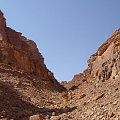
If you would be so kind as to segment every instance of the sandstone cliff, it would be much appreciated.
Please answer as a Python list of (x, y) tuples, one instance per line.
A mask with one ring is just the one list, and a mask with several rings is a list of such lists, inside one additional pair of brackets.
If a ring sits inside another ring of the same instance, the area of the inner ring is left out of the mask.
[(46, 65), (44, 63), (44, 59), (40, 52), (39, 52), (37, 47), (34, 41), (30, 40), (23, 36), (22, 37), (22, 33), (16, 31), (6, 26), (6, 20), (4, 17), (2, 12), (0, 10), (0, 63), (7, 64), (5, 65), (9, 65), (15, 69), (22, 72), (27, 74), (32, 80), (41, 81), (48, 81), (48, 86), (51, 86), (52, 89), (55, 89), (61, 91), (65, 89), (60, 85), (59, 84), (54, 77), (53, 73), (47, 69)]
[(88, 68), (82, 73), (75, 75), (72, 81), (68, 82), (69, 83), (63, 82), (68, 91), (63, 91), (65, 90), (55, 79), (53, 75), (46, 67), (44, 63), (44, 59), (37, 49), (36, 45), (33, 41), (29, 40), (20, 33), (6, 26), (5, 18), (3, 16), (2, 12), (0, 12), (0, 119), (3, 120), (119, 120), (120, 118), (120, 28), (98, 49), (96, 53), (92, 55), (88, 61)]
[[(73, 120), (119, 120), (120, 118), (120, 29), (119, 29), (114, 32), (102, 46), (98, 49), (96, 53), (92, 55), (88, 61), (88, 68), (82, 73), (78, 74), (73, 77), (72, 81), (70, 81), (64, 85), (68, 90), (68, 99), (67, 106), (77, 106), (77, 109), (73, 111), (69, 114), (69, 118)], [(68, 119), (67, 115), (63, 117)]]
[(101, 46), (100, 47), (96, 53), (92, 55), (88, 61), (88, 68), (82, 73), (75, 75), (72, 81), (68, 82), (69, 83), (65, 85), (65, 86), (70, 88), (74, 86), (78, 86), (80, 84), (85, 81), (94, 82), (92, 81), (99, 80), (104, 81), (110, 78), (114, 78), (114, 79), (120, 75), (120, 29), (119, 29), (117, 30), (116, 30), (108, 40)]
[(17, 120), (28, 120), (30, 116), (38, 113), (44, 115), (51, 110), (56, 103), (60, 93), (66, 90), (64, 87), (59, 84), (55, 78), (53, 73), (49, 70), (47, 68), (45, 64), (44, 63), (44, 59), (40, 52), (38, 50), (37, 46), (34, 41), (28, 39), (22, 35), (22, 33), (16, 31), (6, 26), (6, 19), (5, 19), (3, 14), (0, 10), (0, 120), (4, 119), (8, 120), (12, 119)]

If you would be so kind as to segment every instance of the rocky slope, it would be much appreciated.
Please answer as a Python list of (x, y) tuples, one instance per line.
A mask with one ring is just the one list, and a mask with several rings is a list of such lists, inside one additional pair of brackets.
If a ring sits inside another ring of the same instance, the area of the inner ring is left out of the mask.
[(100, 47), (96, 53), (92, 55), (88, 61), (88, 68), (82, 73), (78, 74), (74, 76), (73, 80), (65, 84), (65, 87), (69, 90), (68, 93), (68, 101), (67, 103), (70, 108), (70, 106), (74, 107), (77, 106), (77, 109), (76, 109), (64, 117), (64, 118), (68, 119), (68, 115), (71, 120), (119, 120), (120, 118), (120, 29), (118, 29), (118, 30), (114, 32), (110, 38)]
[(64, 90), (65, 89), (61, 86), (59, 84), (55, 79), (53, 73), (47, 69), (45, 63), (44, 65), (44, 60), (43, 55), (42, 57), (41, 52), (40, 54), (36, 45), (32, 40), (28, 40), (26, 37), (22, 36), (22, 33), (17, 32), (14, 30), (8, 27), (6, 27), (6, 22), (2, 12), (0, 10), (0, 63), (5, 64), (10, 66), (18, 71), (19, 71), (25, 74), (31, 78), (32, 79), (39, 82), (40, 81), (48, 81), (48, 86), (49, 84), (53, 86), (53, 89), (57, 89), (60, 91)]
[(45, 66), (43, 57), (39, 52), (34, 42), (22, 36), (22, 34), (15, 31), (10, 28), (6, 27), (6, 22), (3, 16), (2, 12), (0, 12), (0, 119), (3, 120), (120, 120), (120, 29), (114, 32), (110, 38), (100, 47), (96, 53), (92, 55), (88, 61), (88, 68), (82, 73), (75, 75), (73, 79), (69, 82), (63, 82), (64, 86), (68, 89), (67, 91), (58, 83), (51, 72)]
[(67, 83), (69, 84), (66, 84), (66, 87), (70, 88), (74, 86), (80, 86), (78, 85), (85, 81), (89, 81), (93, 82), (95, 80), (104, 81), (111, 78), (111, 79), (114, 78), (114, 79), (120, 75), (120, 29), (119, 29), (115, 32), (114, 32), (112, 36), (101, 46), (100, 47), (96, 53), (92, 55), (88, 61), (88, 68), (82, 73), (75, 75), (73, 79), (71, 79), (73, 80)]
[(58, 104), (64, 108), (64, 112), (60, 114), (59, 112), (55, 111), (55, 115), (50, 116), (50, 120), (120, 120), (120, 29), (118, 29), (118, 30), (114, 32), (110, 38), (100, 47), (96, 53), (92, 55), (88, 61), (88, 68), (82, 73), (75, 75), (72, 81), (67, 82), (69, 83), (63, 82), (64, 86), (68, 89), (67, 93), (64, 93), (61, 98), (62, 98), (61, 102)]
[(53, 74), (51, 71), (49, 71), (44, 63), (44, 59), (40, 52), (39, 52), (37, 47), (35, 43), (31, 40), (27, 39), (26, 37), (22, 36), (22, 33), (16, 31), (6, 26), (6, 20), (4, 17), (2, 12), (0, 10), (0, 119), (10, 119), (20, 120), (24, 119), (26, 120), (30, 117), (28, 116), (38, 113), (43, 113), (43, 111), (50, 111), (51, 107), (50, 105), (53, 101), (57, 101), (55, 96), (59, 94), (66, 89), (58, 83)]

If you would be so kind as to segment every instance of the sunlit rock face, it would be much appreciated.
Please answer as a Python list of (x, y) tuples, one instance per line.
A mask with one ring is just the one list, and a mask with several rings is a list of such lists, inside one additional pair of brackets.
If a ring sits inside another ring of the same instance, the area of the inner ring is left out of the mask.
[(51, 85), (53, 84), (53, 89), (54, 87), (54, 86), (58, 89), (62, 90), (65, 89), (61, 86), (59, 84), (55, 79), (53, 73), (47, 69), (46, 65), (44, 63), (44, 59), (40, 52), (38, 50), (37, 46), (35, 42), (26, 38), (27, 37), (22, 36), (22, 33), (16, 31), (6, 26), (6, 20), (4, 17), (2, 12), (0, 10), (0, 63), (8, 64), (9, 65), (16, 68), (16, 69), (21, 71), (29, 75), (32, 79), (40, 81), (48, 81), (52, 84)]
[(110, 78), (114, 78), (120, 75), (120, 30), (117, 30), (105, 43), (101, 46), (95, 54), (91, 56), (91, 57), (88, 61), (90, 72), (89, 78), (90, 76), (93, 79), (106, 80)]
[(108, 40), (102, 45), (100, 47), (96, 53), (92, 55), (88, 61), (88, 68), (84, 71), (83, 72), (83, 73), (75, 75), (73, 79), (73, 80), (66, 84), (66, 87), (71, 87), (75, 85), (76, 86), (77, 86), (83, 82), (87, 80), (87, 81), (92, 82), (95, 80), (105, 81), (106, 80), (111, 78), (112, 79), (116, 79), (119, 75), (120, 77), (120, 29), (116, 30)]
[(120, 29), (119, 29), (113, 33), (111, 37), (109, 37), (107, 41), (99, 47), (99, 48), (96, 53), (92, 55), (88, 61), (88, 66), (86, 70), (81, 73), (74, 76), (72, 80), (67, 83), (63, 84), (69, 91), (70, 105), (73, 104), (79, 108), (76, 111), (70, 115), (73, 116), (73, 120), (81, 119), (82, 120), (96, 120), (109, 119), (113, 120), (116, 119), (116, 120), (120, 119), (120, 113), (119, 115), (120, 107)]

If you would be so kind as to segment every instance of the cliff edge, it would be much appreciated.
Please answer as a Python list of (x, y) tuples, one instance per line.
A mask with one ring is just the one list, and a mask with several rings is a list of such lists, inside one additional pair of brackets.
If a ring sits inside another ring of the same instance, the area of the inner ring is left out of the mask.
[(64, 89), (57, 81), (54, 77), (53, 73), (47, 69), (46, 65), (44, 63), (44, 59), (40, 52), (38, 50), (37, 46), (34, 41), (30, 40), (23, 36), (22, 37), (22, 33), (16, 31), (8, 27), (7, 27), (6, 23), (6, 19), (4, 17), (2, 12), (0, 10), (0, 64), (3, 65), (8, 65), (17, 70), (18, 71), (20, 71), (28, 76), (33, 80), (38, 82), (39, 83), (41, 81), (48, 81), (48, 86), (51, 86), (52, 89), (55, 89), (59, 91), (63, 91)]

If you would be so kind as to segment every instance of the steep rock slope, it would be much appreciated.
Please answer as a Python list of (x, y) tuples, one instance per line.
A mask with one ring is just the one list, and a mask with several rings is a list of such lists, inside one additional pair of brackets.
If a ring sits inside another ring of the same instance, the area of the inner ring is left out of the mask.
[(17, 70), (21, 71), (21, 72), (25, 73), (31, 78), (34, 80), (39, 81), (48, 81), (49, 84), (53, 85), (53, 89), (57, 89), (61, 91), (65, 89), (61, 86), (59, 84), (55, 79), (53, 73), (47, 69), (46, 65), (44, 64), (44, 60), (43, 55), (42, 57), (41, 52), (40, 54), (36, 45), (32, 40), (28, 40), (26, 37), (22, 36), (22, 33), (17, 32), (14, 30), (8, 27), (6, 27), (6, 22), (2, 12), (0, 10), (0, 63), (6, 64), (9, 65)]
[(6, 27), (5, 17), (4, 19), (2, 12), (0, 12), (0, 119), (3, 120), (39, 120), (120, 120), (120, 28), (100, 47), (96, 53), (92, 55), (88, 61), (88, 68), (82, 73), (75, 75), (72, 81), (68, 82), (69, 83), (64, 82), (64, 86), (69, 90), (67, 91), (63, 91), (65, 90), (55, 79), (53, 75), (46, 67), (42, 55), (39, 53), (35, 43), (22, 36), (22, 34), (15, 31), (10, 28)]
[(100, 47), (96, 53), (92, 55), (88, 61), (88, 68), (82, 73), (75, 75), (73, 79), (64, 85), (69, 91), (68, 90), (67, 106), (72, 107), (78, 106), (77, 107), (77, 109), (76, 109), (70, 113), (67, 114), (63, 117), (62, 115), (58, 116), (62, 118), (62, 120), (68, 119), (71, 120), (119, 120), (120, 118), (120, 29), (118, 29), (118, 30), (114, 32), (110, 38)]
[(69, 88), (75, 86), (77, 86), (83, 82), (88, 80), (89, 81), (100, 80), (104, 81), (111, 78), (115, 78), (119, 76), (120, 74), (120, 29), (116, 30), (110, 38), (101, 46), (100, 47), (96, 53), (92, 55), (88, 61), (88, 68), (82, 73), (75, 75), (72, 81), (68, 82), (68, 84), (66, 84), (66, 88), (68, 86)]
[(4, 17), (2, 12), (0, 10), (0, 119), (4, 119), (8, 120), (12, 119), (17, 120), (28, 120), (31, 114), (32, 115), (37, 114), (41, 114), (46, 115), (52, 108), (54, 111), (53, 107), (57, 104), (57, 100), (59, 97), (60, 92), (62, 92), (66, 89), (58, 83), (53, 74), (51, 71), (49, 71), (44, 63), (44, 59), (40, 52), (39, 52), (35, 42), (26, 38), (26, 37), (22, 36), (22, 33), (17, 32), (6, 25), (6, 20)]
[(120, 29), (119, 29), (114, 33), (113, 33), (111, 37), (100, 47), (96, 53), (92, 55), (88, 61), (88, 68), (82, 73), (75, 75), (72, 81), (67, 82), (69, 83), (63, 82), (64, 86), (68, 89), (68, 91), (62, 95), (59, 105), (57, 103), (57, 107), (59, 110), (61, 105), (63, 107), (62, 112), (60, 111), (55, 111), (53, 115), (51, 117), (50, 115), (50, 120), (119, 120), (120, 118)]

